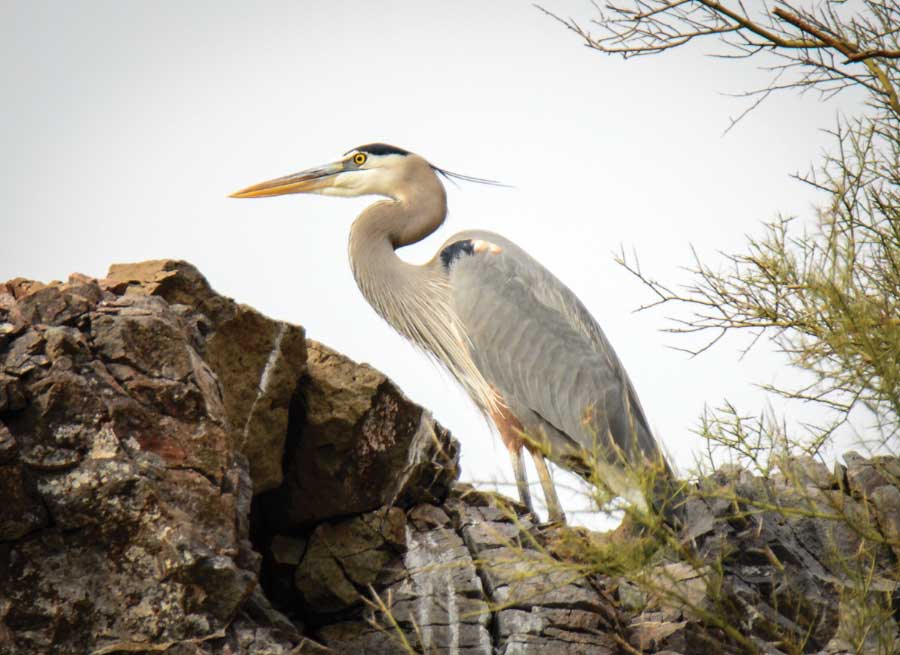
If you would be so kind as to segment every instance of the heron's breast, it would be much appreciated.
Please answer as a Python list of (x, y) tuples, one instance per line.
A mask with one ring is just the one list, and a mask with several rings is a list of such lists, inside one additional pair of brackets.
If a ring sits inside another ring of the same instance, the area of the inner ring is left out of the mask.
[(525, 443), (525, 429), (522, 423), (509, 407), (506, 400), (498, 389), (493, 385), (491, 385), (492, 390), (497, 394), (498, 401), (497, 406), (489, 411), (490, 416), (498, 430), (502, 440), (507, 449), (513, 452), (520, 450)]

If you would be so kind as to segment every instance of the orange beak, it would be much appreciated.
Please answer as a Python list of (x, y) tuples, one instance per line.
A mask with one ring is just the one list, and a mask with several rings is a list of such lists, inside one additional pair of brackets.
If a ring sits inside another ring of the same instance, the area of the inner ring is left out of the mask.
[(255, 184), (232, 194), (228, 197), (239, 198), (254, 198), (299, 193), (313, 192), (320, 189), (333, 186), (337, 175), (345, 170), (343, 161), (341, 161), (310, 169), (290, 175)]

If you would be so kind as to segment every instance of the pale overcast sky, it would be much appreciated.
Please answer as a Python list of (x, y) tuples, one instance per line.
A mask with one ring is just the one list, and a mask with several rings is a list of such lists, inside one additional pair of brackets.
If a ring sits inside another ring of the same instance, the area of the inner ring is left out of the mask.
[[(176, 257), (196, 264), (216, 289), (273, 317), (305, 325), (309, 336), (381, 369), (453, 431), (462, 444), (464, 480), (512, 480), (506, 452), (452, 381), (395, 335), (371, 310), (356, 288), (347, 263), (346, 242), (351, 221), (372, 200), (295, 196), (253, 201), (228, 199), (227, 194), (255, 182), (330, 161), (355, 145), (379, 140), (415, 151), (441, 167), (514, 185), (511, 189), (467, 185), (449, 188), (450, 218), (437, 235), (403, 252), (404, 258), (424, 262), (452, 232), (473, 227), (494, 230), (519, 243), (575, 291), (597, 317), (630, 373), (656, 432), (683, 469), (702, 445), (691, 431), (704, 407), (728, 398), (748, 413), (758, 413), (766, 401), (752, 386), (785, 374), (778, 358), (761, 347), (739, 362), (737, 340), (693, 360), (666, 347), (680, 342), (658, 330), (666, 325), (663, 312), (631, 313), (651, 297), (640, 283), (613, 262), (612, 251), (635, 248), (647, 273), (675, 284), (685, 282), (691, 244), (710, 262), (719, 261), (717, 251), (739, 251), (750, 233), (778, 213), (811, 218), (814, 197), (788, 173), (806, 169), (830, 141), (819, 129), (833, 126), (837, 108), (791, 94), (770, 99), (726, 137), (722, 132), (746, 104), (727, 95), (764, 84), (766, 78), (749, 63), (711, 59), (714, 44), (627, 62), (584, 48), (577, 37), (526, 2), (124, 2), (6, 1), (1, 4), (2, 124), (0, 280), (20, 275), (41, 280), (64, 279), (73, 270), (102, 277), (110, 263)], [(587, 22), (594, 13), (589, 0), (546, 0), (547, 9)], [(584, 502), (566, 497), (570, 513)]]

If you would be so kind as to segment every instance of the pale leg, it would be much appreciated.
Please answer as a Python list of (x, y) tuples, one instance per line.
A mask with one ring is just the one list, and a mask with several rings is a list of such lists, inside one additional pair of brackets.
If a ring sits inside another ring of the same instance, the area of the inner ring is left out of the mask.
[(491, 413), (492, 418), (499, 431), (502, 440), (509, 453), (520, 501), (534, 515), (535, 513), (527, 482), (523, 451), (524, 441), (522, 437), (522, 425), (504, 405)]
[(558, 497), (544, 457), (542, 453), (538, 451), (530, 451), (543, 489), (545, 500), (547, 505), (550, 522), (554, 522), (565, 523), (566, 519)]
[(526, 477), (526, 472), (524, 464), (523, 449), (520, 445), (518, 448), (509, 447), (509, 452), (520, 501), (527, 507), (528, 511), (535, 514)]

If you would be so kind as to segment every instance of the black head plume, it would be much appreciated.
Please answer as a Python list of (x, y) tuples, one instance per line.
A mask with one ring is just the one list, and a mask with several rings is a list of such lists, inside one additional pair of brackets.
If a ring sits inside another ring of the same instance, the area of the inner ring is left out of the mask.
[(349, 151), (347, 153), (356, 151), (366, 153), (370, 155), (380, 156), (393, 154), (400, 155), (407, 155), (411, 153), (404, 149), (384, 143), (372, 143), (368, 144), (362, 145)]

